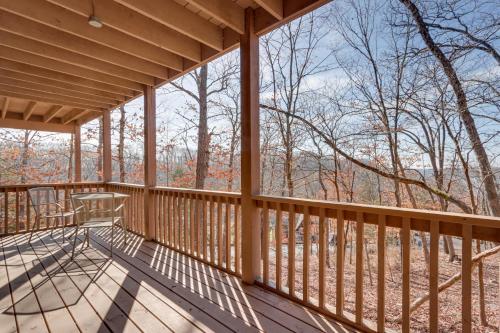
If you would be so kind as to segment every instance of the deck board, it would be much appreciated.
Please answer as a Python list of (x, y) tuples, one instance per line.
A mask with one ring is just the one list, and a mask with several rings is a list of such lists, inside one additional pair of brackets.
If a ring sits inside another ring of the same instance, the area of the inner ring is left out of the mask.
[(353, 330), (307, 308), (256, 286), (244, 285), (238, 278), (192, 258), (155, 243), (145, 241), (140, 236), (131, 235), (126, 246), (121, 246), (121, 234), (118, 235), (113, 257), (109, 259), (108, 243), (109, 231), (102, 229), (92, 234), (90, 247), (77, 254), (74, 261), (70, 260), (72, 246), (70, 242), (63, 243), (59, 232), (52, 237), (49, 232), (38, 232), (30, 245), (25, 234), (1, 238), (0, 265), (0, 323), (7, 332), (23, 331), (106, 332), (111, 331), (178, 332), (349, 332)]

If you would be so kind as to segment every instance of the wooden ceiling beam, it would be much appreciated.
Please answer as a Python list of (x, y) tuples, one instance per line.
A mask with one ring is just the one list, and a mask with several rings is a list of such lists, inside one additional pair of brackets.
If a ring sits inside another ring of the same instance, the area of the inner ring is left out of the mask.
[(72, 124), (65, 125), (55, 119), (50, 122), (44, 123), (41, 116), (33, 115), (30, 120), (26, 121), (18, 117), (22, 114), (19, 114), (10, 112), (5, 119), (0, 119), (0, 128), (7, 128), (29, 130), (44, 131), (64, 133), (74, 133), (74, 125)]
[(3, 84), (15, 87), (29, 89), (41, 92), (49, 93), (58, 95), (77, 98), (87, 102), (96, 101), (108, 105), (108, 107), (111, 107), (119, 103), (119, 102), (115, 100), (111, 100), (95, 96), (83, 94), (78, 91), (72, 91), (58, 88), (51, 85), (47, 85), (37, 84), (25, 81), (18, 80), (16, 79), (3, 77), (0, 72), (0, 84)]
[[(99, 0), (94, 3), (95, 7), (95, 13), (103, 23), (105, 27), (110, 27), (130, 36), (196, 62), (201, 61), (201, 46), (199, 42), (193, 39), (159, 23), (133, 10), (111, 0)], [(47, 0), (68, 10), (80, 15), (87, 21), (89, 15), (92, 11), (92, 3), (89, 1), (73, 0)], [(189, 22), (184, 22), (184, 24), (189, 24)], [(168, 14), (173, 15), (173, 13)]]
[(172, 0), (150, 0), (146, 1), (140, 0), (113, 0), (153, 20), (194, 39), (218, 51), (223, 51), (223, 29), (214, 24)]
[(283, 0), (254, 0), (258, 5), (264, 9), (274, 17), (279, 20), (283, 20)]
[(82, 16), (50, 3), (44, 0), (26, 0), (20, 1), (0, 0), (0, 9), (25, 18), (88, 40), (129, 54), (136, 57), (161, 65), (169, 67), (182, 61), (183, 58), (166, 50), (129, 36), (106, 25), (98, 29), (93, 27), (88, 24), (88, 18)]
[(228, 26), (240, 34), (244, 34), (244, 9), (239, 6), (235, 3), (229, 0), (186, 0), (186, 2), (190, 4), (205, 13), (215, 18), (219, 21)]
[(43, 122), (46, 123), (50, 122), (50, 121), (54, 118), (62, 111), (63, 107), (62, 105), (53, 105), (47, 112), (43, 117)]
[(90, 113), (78, 119), (76, 123), (77, 125), (81, 125), (89, 122), (101, 117), (103, 113), (91, 112)]
[(37, 102), (35, 101), (30, 101), (24, 112), (23, 116), (23, 120), (27, 120), (30, 118), (34, 111), (37, 104)]
[(71, 65), (75, 65), (83, 68), (93, 70), (119, 78), (148, 85), (153, 85), (155, 78), (151, 76), (138, 72), (108, 63), (83, 55), (34, 40), (4, 31), (0, 31), (0, 44), (19, 50), (66, 63)]
[(74, 103), (92, 107), (95, 109), (108, 109), (114, 107), (111, 105), (95, 101), (88, 100), (84, 100), (70, 96), (64, 96), (57, 94), (42, 92), (35, 90), (13, 86), (9, 84), (4, 84), (0, 83), (0, 90), (13, 92), (16, 93), (44, 97), (50, 98), (54, 100), (59, 100), (71, 103)]
[(5, 119), (6, 115), (8, 111), (9, 103), (9, 97), (5, 96), (4, 99), (2, 106), (1, 115), (1, 119)]
[(66, 125), (84, 116), (90, 112), (92, 112), (90, 110), (74, 109), (73, 109), (66, 115), (62, 118), (62, 123)]
[(34, 66), (0, 58), (0, 67), (8, 70), (15, 71), (46, 78), (69, 83), (75, 85), (77, 85), (105, 91), (131, 97), (135, 96), (135, 93), (131, 90), (122, 88), (83, 78), (76, 76), (58, 72)]
[[(99, 60), (150, 75), (161, 78), (168, 79), (168, 69), (162, 65), (156, 64), (115, 49), (81, 38), (77, 38), (73, 35), (19, 16), (8, 13), (0, 10), (0, 29), (6, 31), (35, 40), (58, 47)], [(170, 62), (168, 67), (173, 69), (182, 70), (182, 60), (180, 57), (174, 61)]]
[(262, 7), (255, 9), (255, 29), (258, 35), (260, 36), (269, 32), (283, 25), (318, 8), (332, 1), (333, 0), (287, 0), (282, 3), (283, 9), (283, 15), (282, 19), (279, 19)]
[(141, 92), (143, 85), (139, 83), (115, 77), (99, 72), (64, 63), (54, 60), (8, 47), (0, 45), (0, 58), (6, 59), (22, 63), (26, 63), (54, 71), (67, 74), (72, 75), (107, 84), (140, 92)]
[(0, 96), (5, 96), (22, 99), (29, 100), (46, 103), (66, 106), (80, 108), (88, 108), (92, 110), (100, 112), (105, 110), (102, 108), (98, 108), (91, 105), (86, 105), (82, 103), (76, 103), (69, 101), (64, 98), (60, 98), (56, 99), (52, 98), (48, 98), (42, 95), (31, 93), (30, 94), (14, 91), (16, 89), (11, 89), (7, 90), (2, 87), (0, 90)]
[(50, 87), (56, 89), (61, 89), (71, 94), (80, 94), (84, 98), (100, 100), (103, 102), (114, 104), (125, 101), (125, 96), (104, 91), (76, 85), (69, 83), (54, 80), (46, 78), (0, 68), (0, 77), (14, 81), (24, 82), (28, 84), (27, 88), (30, 88), (30, 85), (42, 87)]

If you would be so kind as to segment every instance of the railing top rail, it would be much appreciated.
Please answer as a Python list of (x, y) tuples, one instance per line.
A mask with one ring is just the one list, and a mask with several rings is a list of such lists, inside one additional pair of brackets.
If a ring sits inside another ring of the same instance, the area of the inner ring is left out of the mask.
[[(240, 198), (242, 193), (236, 192), (230, 192), (220, 191), (206, 190), (183, 188), (171, 187), (161, 186), (151, 187), (152, 191), (160, 192), (164, 191), (169, 192), (177, 192), (189, 194), (193, 194), (219, 196), (229, 197), (236, 198)], [(144, 185), (139, 184), (135, 184), (114, 182), (107, 183), (107, 185), (122, 187), (128, 187), (144, 189)]]
[(254, 200), (296, 205), (329, 209), (339, 209), (347, 211), (360, 212), (372, 214), (412, 218), (413, 219), (447, 222), (497, 228), (500, 228), (500, 218), (491, 216), (476, 215), (460, 213), (444, 212), (420, 209), (404, 208), (381, 206), (340, 202), (336, 202), (321, 200), (305, 199), (285, 197), (280, 197), (261, 195), (252, 197)]
[(197, 194), (211, 196), (209, 195), (216, 196), (221, 196), (235, 198), (240, 198), (242, 193), (236, 192), (214, 191), (210, 190), (190, 189), (183, 188), (163, 187), (156, 187), (152, 189), (155, 191), (165, 191), (178, 192), (190, 194)]
[(128, 187), (144, 189), (144, 185), (142, 184), (125, 183), (117, 182), (108, 182), (104, 184), (108, 185), (122, 187)]
[(77, 187), (86, 186), (103, 186), (105, 182), (69, 182), (71, 183), (65, 182), (62, 182), (58, 183), (44, 183), (22, 184), (16, 184), (0, 185), (0, 191), (3, 190), (29, 189), (31, 188), (40, 187), (53, 187), (57, 189), (58, 188), (72, 186), (79, 186)]

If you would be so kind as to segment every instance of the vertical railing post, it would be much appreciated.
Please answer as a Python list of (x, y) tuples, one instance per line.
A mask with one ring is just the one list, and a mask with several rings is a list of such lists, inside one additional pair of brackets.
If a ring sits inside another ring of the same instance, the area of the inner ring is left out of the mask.
[(112, 165), (111, 142), (111, 112), (106, 110), (103, 114), (103, 156), (102, 158), (103, 162), (103, 179), (104, 183), (111, 182), (112, 178)]
[(81, 130), (80, 126), (76, 126), (75, 128), (74, 135), (74, 181), (77, 182), (81, 182), (82, 178), (81, 167)]
[(156, 108), (155, 91), (154, 87), (149, 86), (145, 86), (144, 91), (144, 187), (144, 218), (146, 239), (150, 240), (155, 238), (155, 233), (154, 208), (150, 190), (156, 186)]
[(245, 34), (241, 35), (240, 47), (241, 75), (241, 82), (240, 86), (241, 92), (241, 189), (242, 197), (241, 201), (242, 217), (242, 280), (246, 283), (252, 284), (260, 274), (260, 236), (261, 238), (258, 210), (252, 196), (260, 193), (260, 162), (259, 119), (259, 40), (254, 27), (254, 11), (249, 7), (245, 13)]

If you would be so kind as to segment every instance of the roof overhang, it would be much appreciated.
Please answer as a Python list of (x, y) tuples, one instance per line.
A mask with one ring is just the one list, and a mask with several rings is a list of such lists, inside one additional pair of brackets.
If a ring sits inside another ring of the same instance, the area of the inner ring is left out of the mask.
[[(317, 8), (331, 0), (93, 0), (0, 0), (0, 127), (65, 132), (72, 132), (77, 127), (142, 95), (145, 86), (160, 86), (239, 47), (240, 34), (244, 32), (244, 12), (249, 8), (255, 9), (255, 25), (259, 35), (266, 33), (293, 19)], [(96, 15), (103, 24), (100, 29), (87, 24), (91, 15)]]

